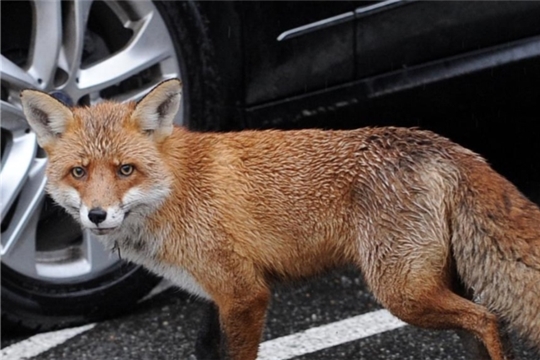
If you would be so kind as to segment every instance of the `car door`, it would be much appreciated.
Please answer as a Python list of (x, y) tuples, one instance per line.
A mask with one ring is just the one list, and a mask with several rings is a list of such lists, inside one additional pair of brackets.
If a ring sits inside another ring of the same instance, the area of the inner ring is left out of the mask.
[(387, 0), (370, 7), (357, 8), (355, 12), (356, 22), (356, 78), (360, 79), (384, 73), (406, 69), (421, 64), (470, 52), (537, 35), (540, 28), (538, 17), (540, 3), (536, 2), (506, 1), (489, 3), (473, 1), (417, 1)]
[(353, 80), (354, 76), (354, 9), (358, 6), (358, 2), (344, 1), (322, 2), (284, 1), (242, 2), (243, 32), (245, 55), (246, 106), (251, 106), (273, 100), (281, 99), (288, 96), (306, 93)]

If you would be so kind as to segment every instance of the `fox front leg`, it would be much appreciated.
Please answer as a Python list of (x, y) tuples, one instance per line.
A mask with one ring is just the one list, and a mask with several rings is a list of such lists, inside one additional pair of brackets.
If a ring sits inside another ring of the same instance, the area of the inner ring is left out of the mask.
[(225, 336), (222, 336), (219, 318), (219, 312), (216, 304), (207, 302), (204, 316), (201, 323), (201, 328), (198, 334), (195, 346), (195, 353), (197, 360), (213, 360), (226, 358), (225, 350), (222, 344), (222, 340)]
[(226, 354), (225, 359), (230, 360), (256, 360), (265, 320), (265, 316), (270, 297), (270, 291), (266, 290), (253, 291), (244, 296), (227, 299), (218, 302), (220, 323), (222, 331), (222, 345), (224, 345)]

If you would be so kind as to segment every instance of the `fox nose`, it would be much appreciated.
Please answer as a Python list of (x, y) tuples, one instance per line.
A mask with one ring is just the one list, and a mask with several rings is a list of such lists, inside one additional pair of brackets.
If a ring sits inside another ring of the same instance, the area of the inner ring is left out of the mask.
[(88, 216), (89, 220), (97, 225), (101, 223), (105, 220), (107, 216), (107, 212), (101, 208), (99, 206), (98, 208), (94, 208), (89, 211)]

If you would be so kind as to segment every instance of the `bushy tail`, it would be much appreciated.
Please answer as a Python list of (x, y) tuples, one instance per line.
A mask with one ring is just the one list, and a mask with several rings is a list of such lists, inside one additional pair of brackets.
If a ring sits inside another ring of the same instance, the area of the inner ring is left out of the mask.
[(462, 182), (459, 193), (455, 200), (452, 225), (453, 229), (452, 248), (458, 272), (466, 286), (471, 288), (476, 298), (492, 312), (502, 318), (514, 330), (540, 349), (540, 209), (520, 193), (512, 184), (489, 168), (486, 164), (476, 162), (469, 170)]

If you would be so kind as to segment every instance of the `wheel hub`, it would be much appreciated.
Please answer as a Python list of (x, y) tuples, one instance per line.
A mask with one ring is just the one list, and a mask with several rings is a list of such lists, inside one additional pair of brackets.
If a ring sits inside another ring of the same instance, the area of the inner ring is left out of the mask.
[(1, 183), (2, 242), (1, 246), (2, 264), (27, 277), (56, 282), (71, 282), (91, 278), (119, 261), (90, 234), (81, 233), (79, 226), (70, 224), (51, 210), (57, 207), (46, 198), (43, 202), (46, 159), (42, 150), (37, 148), (34, 135), (30, 130), (21, 109), (19, 94), (22, 89), (34, 88), (45, 91), (68, 106), (90, 105), (109, 99), (117, 101), (136, 100), (164, 79), (180, 76), (174, 45), (164, 22), (151, 1), (104, 2), (100, 1), (32, 1), (28, 2), (8, 2), (2, 13), (2, 20), (10, 20), (13, 41), (2, 43), (2, 178), (8, 180)]

